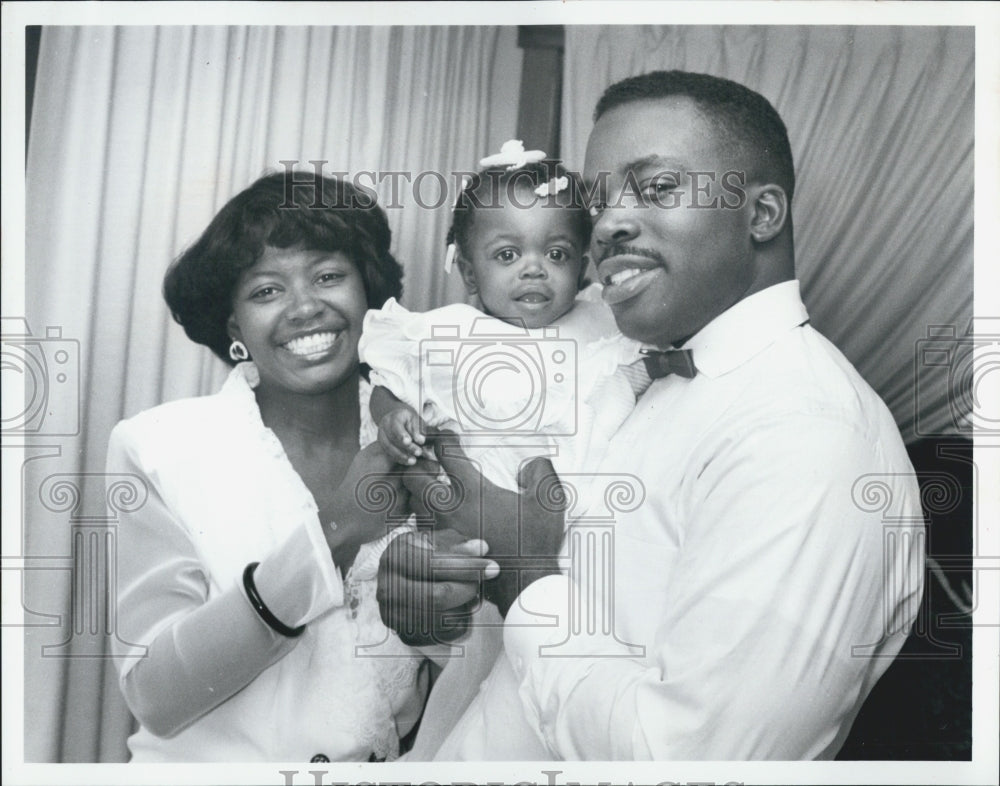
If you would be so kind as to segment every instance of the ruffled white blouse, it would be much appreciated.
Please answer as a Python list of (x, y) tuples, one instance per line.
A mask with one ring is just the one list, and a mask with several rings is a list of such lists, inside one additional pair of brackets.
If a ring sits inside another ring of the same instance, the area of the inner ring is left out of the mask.
[[(142, 726), (128, 741), (134, 761), (327, 761), (395, 758), (399, 739), (419, 718), (423, 695), (416, 682), (421, 657), (382, 624), (375, 598), (377, 563), (386, 539), (363, 546), (346, 578), (332, 562), (312, 495), (292, 466), (277, 436), (263, 424), (253, 391), (258, 380), (253, 363), (238, 364), (218, 394), (163, 404), (118, 424), (111, 434), (107, 469), (116, 476), (131, 474), (142, 491), (137, 509), (121, 515), (118, 536), (118, 603), (113, 650), (123, 693)], [(257, 560), (256, 583), (272, 612), (288, 626), (307, 626), (301, 638), (287, 640), (262, 624), (246, 599), (241, 582), (244, 566)], [(361, 381), (361, 446), (374, 440), (376, 433), (367, 410), (371, 387)]]

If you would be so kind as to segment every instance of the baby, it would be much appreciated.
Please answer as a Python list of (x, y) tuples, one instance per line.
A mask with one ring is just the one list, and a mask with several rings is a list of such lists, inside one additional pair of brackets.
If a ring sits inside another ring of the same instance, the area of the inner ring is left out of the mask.
[[(375, 386), (371, 406), (382, 444), (396, 461), (410, 466), (428, 451), (426, 437), (442, 429), (458, 433), (464, 452), (493, 483), (515, 491), (517, 471), (523, 462), (538, 455), (549, 457), (562, 481), (583, 492), (600, 484), (574, 483), (574, 475), (596, 471), (611, 437), (635, 405), (635, 392), (626, 367), (639, 358), (639, 344), (622, 336), (597, 287), (584, 287), (592, 222), (576, 178), (539, 151), (525, 152), (519, 143), (507, 143), (499, 155), (482, 160), (483, 168), (461, 191), (454, 210), (446, 268), (456, 261), (468, 293), (477, 297), (479, 308), (461, 304), (413, 314), (392, 301), (366, 315), (359, 351)], [(465, 709), (474, 703), (481, 686), (493, 695), (512, 696), (502, 674), (490, 675), (495, 666), (502, 669), (502, 621), (495, 607), (488, 603), (477, 609), (470, 636), (445, 654), (448, 664), (434, 686), (411, 757), (420, 761), (450, 748), (440, 748)], [(536, 739), (532, 731), (511, 724), (504, 737), (514, 750), (530, 750)], [(485, 727), (481, 698), (464, 722)], [(586, 500), (570, 492), (571, 510), (586, 510)]]
[(456, 261), (467, 291), (478, 298), (480, 309), (458, 303), (424, 313), (411, 313), (391, 300), (380, 310), (368, 311), (359, 350), (377, 388), (371, 405), (383, 446), (399, 463), (412, 464), (426, 451), (426, 436), (444, 430), (459, 433), (464, 451), (493, 483), (515, 491), (517, 470), (526, 459), (548, 455), (561, 479), (596, 470), (608, 441), (635, 404), (633, 386), (619, 368), (639, 358), (639, 344), (621, 336), (597, 286), (584, 288), (591, 223), (579, 183), (560, 164), (538, 151), (525, 152), (519, 143), (508, 143), (499, 155), (482, 160), (483, 169), (462, 189), (455, 206), (446, 267)]

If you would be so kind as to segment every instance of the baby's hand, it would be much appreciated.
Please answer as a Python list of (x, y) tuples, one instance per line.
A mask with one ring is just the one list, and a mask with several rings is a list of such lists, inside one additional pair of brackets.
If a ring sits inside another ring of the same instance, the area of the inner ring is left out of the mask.
[(412, 466), (420, 456), (425, 455), (422, 446), (425, 442), (423, 421), (415, 411), (407, 406), (401, 406), (385, 414), (379, 422), (379, 442), (391, 458), (398, 463)]

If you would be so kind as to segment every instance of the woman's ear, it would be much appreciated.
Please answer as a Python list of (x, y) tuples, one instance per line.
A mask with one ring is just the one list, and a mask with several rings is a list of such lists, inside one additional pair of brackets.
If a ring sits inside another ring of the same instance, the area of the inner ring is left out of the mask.
[(234, 315), (231, 315), (227, 321), (227, 332), (230, 338), (236, 340), (242, 340), (242, 335), (239, 327)]
[(787, 196), (783, 188), (775, 184), (768, 184), (758, 188), (754, 201), (750, 230), (752, 239), (759, 244), (773, 239), (779, 235), (787, 223), (789, 207)]
[(466, 290), (469, 295), (476, 295), (478, 292), (478, 286), (474, 270), (472, 264), (463, 257), (459, 251), (456, 259)]

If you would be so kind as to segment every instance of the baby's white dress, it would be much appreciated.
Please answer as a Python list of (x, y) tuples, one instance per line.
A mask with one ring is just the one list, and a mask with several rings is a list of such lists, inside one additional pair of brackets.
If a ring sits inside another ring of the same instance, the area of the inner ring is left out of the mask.
[[(397, 398), (414, 408), (432, 428), (458, 432), (465, 455), (479, 463), (482, 474), (497, 485), (516, 491), (517, 469), (534, 456), (548, 456), (565, 486), (573, 509), (585, 510), (588, 503), (578, 494), (601, 484), (582, 482), (580, 476), (596, 471), (609, 441), (636, 404), (633, 385), (622, 369), (638, 360), (641, 344), (621, 335), (609, 308), (602, 302), (597, 284), (579, 294), (572, 310), (546, 328), (526, 329), (510, 325), (462, 303), (422, 313), (409, 312), (392, 299), (380, 310), (368, 311), (359, 348), (361, 360), (371, 366), (371, 383), (387, 387)], [(511, 696), (502, 650), (502, 618), (494, 605), (486, 602), (475, 612), (468, 637), (431, 654), (446, 666), (430, 694), (414, 747), (406, 759), (476, 759), (467, 739), (491, 735), (491, 750), (509, 750), (513, 757), (547, 758), (534, 730), (519, 721), (519, 708), (497, 706)], [(462, 733), (449, 736), (462, 717)], [(465, 740), (461, 749), (455, 747), (454, 739)], [(462, 716), (474, 701), (477, 708)]]
[(395, 396), (416, 410), (432, 429), (458, 432), (466, 455), (480, 464), (482, 474), (496, 484), (515, 491), (517, 471), (524, 461), (537, 456), (549, 456), (559, 476), (569, 483), (574, 475), (595, 471), (609, 440), (634, 406), (635, 396), (627, 378), (618, 369), (637, 360), (640, 344), (621, 335), (610, 310), (600, 298), (600, 287), (594, 284), (579, 295), (572, 309), (549, 326), (529, 329), (508, 324), (465, 304), (455, 304), (421, 313), (409, 312), (391, 298), (382, 309), (368, 311), (359, 347), (360, 359), (371, 367), (370, 382), (388, 388)]

